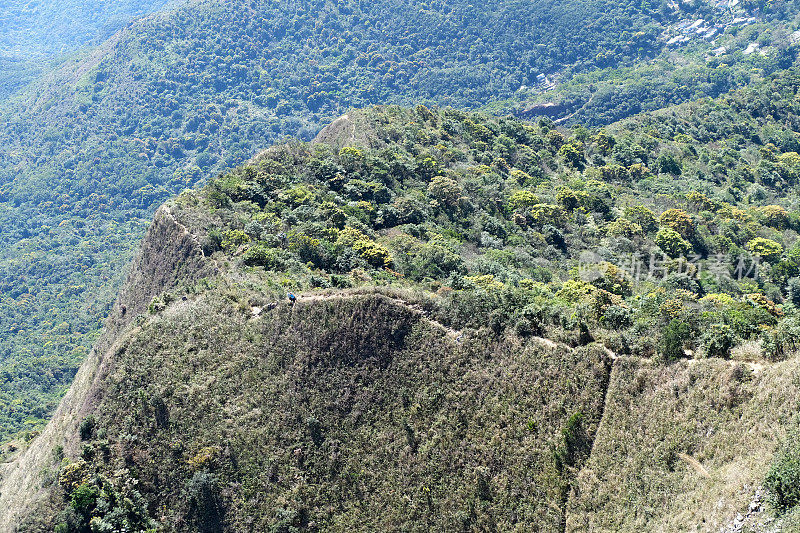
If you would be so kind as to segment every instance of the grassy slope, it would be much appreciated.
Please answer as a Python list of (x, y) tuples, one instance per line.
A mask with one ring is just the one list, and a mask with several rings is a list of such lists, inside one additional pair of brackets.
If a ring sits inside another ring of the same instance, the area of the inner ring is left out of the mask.
[[(383, 296), (361, 296), (280, 306), (253, 319), (247, 293), (227, 286), (176, 303), (151, 318), (123, 342), (113, 359), (114, 370), (96, 391), (98, 426), (106, 431), (111, 453), (92, 462), (92, 468), (108, 476), (125, 467), (162, 521), (180, 530), (202, 530), (203, 518), (193, 512), (184, 489), (197, 470), (218, 475), (219, 522), (232, 531), (264, 531), (280, 522), (280, 515), (296, 526), (338, 530), (461, 528), (553, 531), (561, 523), (566, 486), (575, 471), (557, 471), (550, 446), (558, 447), (566, 418), (577, 412), (585, 412), (589, 434), (597, 425), (607, 373), (601, 349), (551, 349), (533, 341), (525, 345), (513, 339), (498, 342), (472, 337), (458, 345), (447, 333), (405, 306)], [(169, 422), (158, 422), (151, 406), (156, 396), (165, 402)], [(319, 420), (323, 439), (314, 443), (308, 420)], [(213, 458), (199, 466), (191, 464), (193, 458), (210, 450)], [(479, 479), (489, 488), (482, 494)]]
[[(800, 399), (800, 360), (794, 359), (754, 370), (746, 365), (715, 360), (693, 361), (662, 367), (634, 358), (617, 360), (612, 376), (604, 419), (598, 432), (591, 457), (579, 477), (577, 489), (570, 503), (568, 531), (676, 531), (683, 530), (718, 531), (731, 523), (737, 513), (745, 514), (768, 468), (776, 446), (795, 417)], [(706, 473), (700, 471), (678, 454), (685, 454), (699, 461)]]

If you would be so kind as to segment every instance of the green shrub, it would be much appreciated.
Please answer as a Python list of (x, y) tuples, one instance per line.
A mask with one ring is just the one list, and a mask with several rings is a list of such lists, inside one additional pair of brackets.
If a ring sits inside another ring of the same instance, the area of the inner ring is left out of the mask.
[(513, 211), (530, 207), (539, 203), (539, 198), (532, 192), (528, 190), (515, 191), (509, 198), (508, 205), (509, 210)]
[(677, 232), (684, 238), (691, 238), (694, 233), (695, 229), (694, 223), (690, 215), (684, 211), (679, 209), (669, 209), (663, 213), (659, 218), (659, 222), (662, 227), (669, 228)]
[(249, 266), (261, 266), (268, 270), (280, 270), (284, 268), (285, 264), (285, 259), (283, 251), (268, 246), (260, 243), (247, 250), (243, 256), (243, 263)]
[(768, 492), (768, 500), (779, 514), (783, 514), (800, 504), (800, 431), (794, 430), (790, 436), (777, 452), (764, 481), (764, 485)]
[(554, 457), (556, 468), (559, 472), (563, 472), (568, 469), (579, 467), (581, 463), (588, 455), (591, 449), (591, 440), (587, 432), (585, 425), (585, 418), (582, 412), (577, 412), (570, 416), (565, 425), (562, 431), (562, 442), (560, 446), (554, 450)]
[(778, 243), (770, 239), (758, 237), (747, 243), (747, 249), (755, 255), (759, 256), (764, 260), (771, 263), (778, 260), (783, 252), (783, 247)]
[(671, 228), (667, 227), (660, 229), (654, 239), (654, 242), (670, 257), (675, 258), (686, 255), (692, 248), (691, 244), (684, 239), (678, 232)]
[(730, 352), (735, 343), (736, 339), (732, 329), (729, 325), (723, 324), (713, 324), (708, 327), (703, 335), (702, 339), (705, 351), (707, 357), (717, 357), (726, 359), (730, 358)]
[(321, 422), (317, 418), (313, 417), (309, 417), (306, 421), (306, 426), (313, 443), (317, 446), (320, 446), (324, 440), (323, 428)]
[(189, 506), (189, 514), (198, 531), (211, 533), (222, 530), (223, 509), (220, 497), (217, 476), (206, 472), (197, 472), (186, 482), (185, 491)]
[(642, 205), (626, 206), (624, 213), (626, 218), (639, 225), (645, 233), (650, 233), (657, 230), (658, 226), (658, 221), (654, 212)]
[(790, 317), (781, 320), (775, 328), (770, 328), (765, 330), (762, 336), (762, 352), (767, 359), (774, 361), (780, 361), (785, 359), (793, 352), (800, 348), (800, 320), (795, 317)]
[(543, 226), (546, 224), (550, 224), (557, 227), (562, 226), (566, 221), (566, 214), (563, 208), (558, 205), (545, 204), (539, 203), (530, 207), (530, 224), (537, 226)]
[(81, 440), (90, 440), (94, 435), (95, 430), (96, 426), (96, 420), (93, 415), (89, 415), (85, 418), (84, 418), (79, 427), (79, 433)]
[(71, 496), (71, 505), (76, 512), (83, 516), (88, 518), (92, 514), (95, 509), (100, 492), (96, 486), (85, 483), (77, 487)]
[(640, 225), (630, 221), (630, 220), (623, 218), (619, 218), (609, 223), (603, 228), (607, 235), (614, 237), (624, 237), (629, 239), (643, 235), (643, 229)]
[(251, 238), (243, 230), (228, 230), (222, 234), (222, 238), (221, 245), (224, 250), (230, 251), (243, 244), (250, 242)]
[(688, 324), (679, 319), (672, 319), (664, 329), (660, 341), (659, 346), (660, 352), (666, 360), (670, 361), (679, 359), (685, 357), (684, 346), (691, 336), (691, 330)]
[(630, 308), (620, 305), (610, 305), (605, 311), (600, 320), (602, 325), (610, 329), (620, 329), (628, 327), (632, 324), (632, 313)]

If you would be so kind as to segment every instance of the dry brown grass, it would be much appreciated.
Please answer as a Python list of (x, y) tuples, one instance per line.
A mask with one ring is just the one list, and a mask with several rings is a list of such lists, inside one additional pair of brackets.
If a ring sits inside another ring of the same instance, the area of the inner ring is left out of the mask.
[[(592, 456), (579, 476), (578, 490), (570, 504), (569, 531), (717, 531), (747, 508), (771, 461), (777, 443), (794, 417), (800, 397), (800, 363), (798, 359), (765, 366), (756, 373), (747, 366), (714, 359), (677, 363), (663, 368), (637, 358), (620, 358), (613, 372), (604, 419), (597, 436)], [(678, 468), (681, 461), (690, 468)]]

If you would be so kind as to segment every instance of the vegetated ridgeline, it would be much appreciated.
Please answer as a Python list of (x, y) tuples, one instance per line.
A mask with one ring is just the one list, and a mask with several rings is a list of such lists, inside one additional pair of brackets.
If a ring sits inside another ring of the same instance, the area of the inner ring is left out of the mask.
[[(441, 527), (509, 528), (516, 523), (536, 524), (544, 531), (562, 528), (565, 499), (577, 466), (584, 459), (598, 422), (609, 365), (603, 349), (543, 348), (540, 342), (460, 335), (424, 318), (417, 305), (399, 302), (400, 294), (360, 293), (301, 297), (297, 304), (268, 305), (269, 295), (244, 289), (235, 271), (217, 277), (179, 224), (162, 229), (172, 221), (163, 208), (144, 242), (135, 270), (139, 274), (127, 284), (103, 338), (48, 428), (6, 470), (0, 496), (6, 530), (49, 530), (67, 515), (57, 513), (87, 485), (148, 502), (130, 514), (143, 517), (133, 528), (148, 523), (147, 510), (158, 510), (148, 518), (181, 530), (264, 530), (281, 524), (312, 529), (377, 529)], [(143, 302), (157, 287), (186, 295), (142, 318)], [(201, 485), (213, 493), (186, 498), (186, 491)], [(51, 451), (60, 445), (69, 459), (60, 464)], [(85, 435), (86, 419), (96, 420), (96, 429)], [(181, 240), (178, 246), (168, 246), (164, 236)], [(175, 251), (190, 261), (169, 259)], [(190, 281), (207, 274), (198, 286)]]
[[(500, 96), (510, 96), (542, 71), (549, 72), (571, 65), (580, 70), (590, 68), (600, 51), (604, 62), (631, 64), (663, 49), (659, 29), (674, 17), (640, 1), (578, 0), (494, 1), (481, 5), (465, 0), (443, 2), (383, 0), (338, 2), (251, 0), (193, 0), (130, 25), (100, 47), (59, 65), (0, 109), (0, 289), (11, 297), (0, 299), (0, 370), (0, 439), (36, 429), (50, 414), (90, 347), (124, 277), (122, 273), (154, 210), (172, 195), (246, 159), (284, 135), (308, 138), (350, 106), (429, 101), (473, 108)], [(91, 2), (71, 0), (53, 6), (13, 0), (2, 3), (29, 20), (34, 13), (68, 12)], [(101, 11), (122, 13), (137, 5), (155, 7), (156, 1), (101, 1)], [(81, 18), (42, 16), (63, 26)], [(23, 28), (18, 33), (37, 44), (42, 42)], [(637, 27), (633, 41), (627, 34)]]
[[(748, 509), (773, 460), (775, 437), (788, 431), (799, 397), (791, 282), (771, 283), (794, 269), (787, 226), (795, 223), (785, 207), (719, 200), (751, 176), (726, 146), (731, 182), (721, 183), (706, 163), (715, 158), (728, 123), (747, 124), (753, 136), (776, 135), (775, 124), (793, 120), (795, 78), (788, 75), (750, 92), (693, 105), (720, 117), (711, 133), (680, 107), (653, 124), (646, 116), (610, 132), (575, 129), (568, 138), (547, 121), (530, 124), (443, 109), (385, 107), (351, 112), (312, 144), (279, 145), (197, 191), (184, 193), (159, 211), (105, 333), (49, 427), (5, 467), (0, 502), (7, 530), (39, 531), (115, 528), (144, 529), (158, 523), (180, 531), (463, 529), (567, 531), (719, 530)], [(635, 283), (615, 264), (631, 249), (715, 250), (734, 242), (760, 252), (775, 266), (757, 280), (693, 277), (667, 260), (665, 278)], [(759, 169), (774, 168), (774, 182), (759, 182), (758, 202), (774, 202), (778, 192), (792, 186), (791, 153), (774, 145), (744, 153)], [(582, 265), (579, 250), (602, 251), (607, 261)], [(757, 114), (762, 89), (771, 96), (772, 115)], [(673, 191), (677, 176), (708, 194), (686, 194), (685, 184)], [(772, 516), (760, 509), (747, 516), (754, 523)], [(685, 362), (689, 348), (708, 357)], [(773, 361), (752, 349), (758, 339)], [(285, 298), (287, 290), (301, 295), (293, 306)], [(786, 298), (782, 308), (763, 293)], [(682, 150), (694, 134), (698, 148)]]
[[(717, 94), (754, 82), (793, 64), (798, 0), (763, 3), (741, 2), (732, 10), (709, 0), (673, 4), (669, 10), (647, 2), (539, 0), (527, 2), (399, 2), (395, 0), (340, 3), (201, 0), (134, 24), (87, 55), (69, 60), (10, 103), (0, 125), (0, 223), (0, 289), (9, 296), (0, 300), (0, 364), (0, 439), (37, 431), (49, 416), (99, 333), (100, 318), (108, 313), (135, 245), (156, 208), (174, 193), (241, 162), (285, 133), (307, 138), (349, 106), (393, 102), (445, 102), (458, 107), (480, 106), (537, 83), (539, 73), (559, 72), (561, 81), (586, 72), (545, 99), (564, 103), (566, 115), (583, 108), (570, 122), (601, 125), (643, 110)], [(728, 53), (708, 59), (711, 43), (666, 48), (665, 30), (673, 31), (689, 17), (717, 27), (731, 23), (722, 40)], [(760, 53), (743, 56), (742, 51), (757, 37)], [(749, 19), (757, 9), (759, 23), (741, 22), (738, 30), (731, 19)], [(105, 2), (109, 8), (124, 10), (125, 2)], [(487, 143), (488, 152), (504, 146)]]

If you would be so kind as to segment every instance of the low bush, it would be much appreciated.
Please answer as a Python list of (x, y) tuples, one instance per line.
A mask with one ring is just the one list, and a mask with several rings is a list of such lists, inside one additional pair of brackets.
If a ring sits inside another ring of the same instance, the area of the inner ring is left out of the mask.
[(764, 485), (768, 492), (769, 501), (780, 515), (800, 505), (800, 431), (795, 429), (790, 436), (777, 452), (764, 481)]

